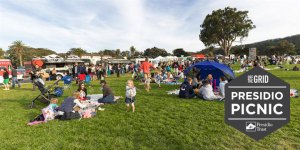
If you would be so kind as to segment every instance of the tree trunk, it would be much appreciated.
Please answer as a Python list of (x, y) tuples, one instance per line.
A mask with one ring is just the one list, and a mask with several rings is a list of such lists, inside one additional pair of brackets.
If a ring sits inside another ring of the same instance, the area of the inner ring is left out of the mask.
[(226, 46), (224, 47), (223, 48), (224, 52), (224, 56), (229, 56), (230, 54), (230, 48), (232, 47)]
[(21, 68), (23, 65), (22, 58), (22, 54), (19, 55), (20, 63)]

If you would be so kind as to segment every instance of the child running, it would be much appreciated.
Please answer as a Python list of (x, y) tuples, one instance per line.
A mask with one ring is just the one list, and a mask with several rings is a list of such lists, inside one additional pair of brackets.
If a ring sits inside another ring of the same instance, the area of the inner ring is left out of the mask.
[(161, 88), (161, 84), (162, 78), (161, 74), (158, 70), (156, 73), (155, 71), (155, 81), (158, 85), (159, 88)]
[(135, 110), (135, 106), (134, 104), (136, 93), (136, 89), (134, 85), (133, 80), (129, 80), (127, 81), (126, 92), (126, 97), (125, 101), (127, 108), (127, 112), (130, 111), (130, 104), (132, 108), (132, 112), (136, 111)]

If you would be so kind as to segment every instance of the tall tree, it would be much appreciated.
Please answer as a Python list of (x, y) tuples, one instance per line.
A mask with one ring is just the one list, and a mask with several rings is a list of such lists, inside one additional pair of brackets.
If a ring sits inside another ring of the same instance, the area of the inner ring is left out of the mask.
[(208, 55), (209, 57), (213, 57), (214, 55), (214, 48), (215, 47), (211, 46), (209, 47), (208, 48), (209, 52)]
[(21, 40), (16, 40), (18, 41), (14, 41), (10, 47), (9, 49), (11, 49), (15, 55), (16, 55), (18, 60), (19, 60), (19, 65), (22, 66), (23, 66), (23, 60), (24, 50), (26, 46), (25, 45)]
[(115, 57), (116, 53), (115, 55), (115, 50), (104, 49), (106, 50), (103, 51), (103, 55), (109, 55), (113, 57)]
[(125, 56), (128, 60), (130, 56), (130, 54), (132, 52), (129, 51), (122, 51), (120, 55), (124, 58)]
[(137, 51), (135, 51), (135, 53), (133, 57), (131, 58), (138, 58), (143, 57), (143, 52)]
[(4, 58), (4, 54), (5, 52), (1, 47), (0, 49), (0, 58)]
[(81, 48), (72, 48), (67, 52), (70, 54), (76, 55), (81, 58), (83, 55), (87, 53), (87, 51)]
[(181, 55), (185, 56), (189, 56), (189, 55), (185, 50), (181, 48), (176, 48), (178, 49), (173, 50), (173, 55), (179, 57), (183, 56)]
[(134, 46), (131, 46), (130, 49), (130, 56), (133, 57), (135, 55), (136, 49)]
[(201, 27), (199, 38), (205, 45), (206, 46), (210, 46), (217, 45), (221, 47), (224, 51), (226, 56), (230, 55), (230, 50), (234, 41), (238, 39), (242, 41), (244, 37), (247, 37), (249, 32), (251, 29), (255, 28), (255, 26), (248, 16), (248, 11), (239, 11), (235, 8), (226, 7), (226, 8), (222, 10), (222, 9), (215, 10), (210, 14), (207, 15), (204, 21), (200, 27)]
[(295, 49), (295, 45), (294, 44), (287, 41), (288, 40), (283, 40), (281, 41), (280, 41), (277, 47), (278, 55), (288, 54), (291, 55), (295, 55), (296, 53)]
[(149, 48), (144, 51), (144, 56), (151, 57), (149, 58), (154, 58), (160, 56), (164, 56), (162, 57), (167, 56), (169, 55), (165, 49), (158, 48), (156, 47), (152, 47), (154, 48)]
[(120, 49), (116, 49), (115, 53), (116, 57), (119, 57), (121, 53)]

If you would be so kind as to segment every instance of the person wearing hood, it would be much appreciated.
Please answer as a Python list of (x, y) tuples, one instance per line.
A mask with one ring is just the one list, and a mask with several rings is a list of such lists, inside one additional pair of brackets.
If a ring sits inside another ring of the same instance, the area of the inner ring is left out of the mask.
[(194, 98), (195, 96), (195, 95), (192, 85), (192, 79), (190, 78), (188, 78), (187, 81), (185, 81), (181, 84), (179, 93), (179, 97), (182, 98)]

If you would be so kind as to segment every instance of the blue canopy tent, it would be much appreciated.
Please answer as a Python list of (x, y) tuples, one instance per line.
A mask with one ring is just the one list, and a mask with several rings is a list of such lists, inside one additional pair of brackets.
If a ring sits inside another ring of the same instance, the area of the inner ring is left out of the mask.
[(235, 74), (234, 74), (233, 70), (226, 65), (217, 62), (211, 61), (204, 61), (195, 64), (187, 68), (184, 72), (185, 75), (187, 75), (194, 67), (199, 70), (200, 79), (202, 80), (206, 78), (208, 74), (212, 74), (213, 78), (216, 79), (216, 85), (219, 86), (219, 78), (222, 76), (224, 76), (228, 79), (226, 80), (231, 80), (235, 78)]

